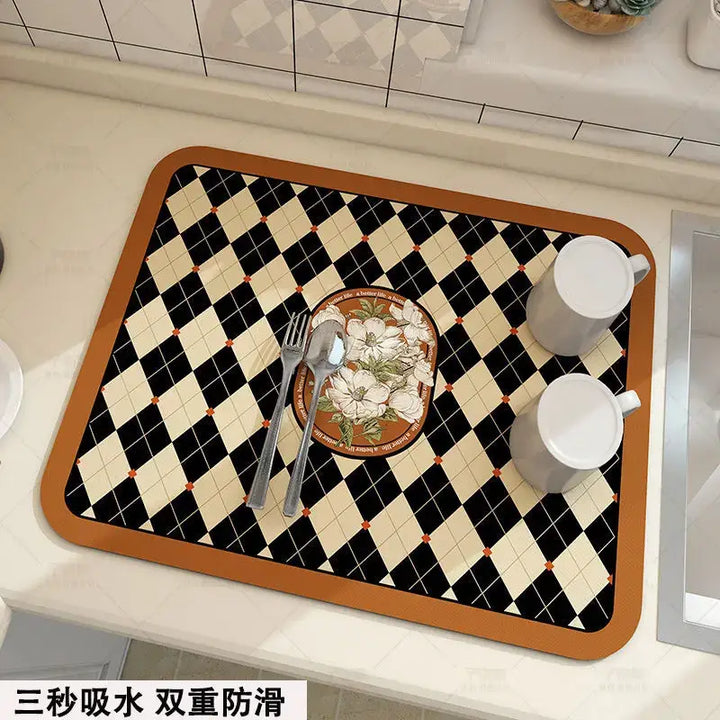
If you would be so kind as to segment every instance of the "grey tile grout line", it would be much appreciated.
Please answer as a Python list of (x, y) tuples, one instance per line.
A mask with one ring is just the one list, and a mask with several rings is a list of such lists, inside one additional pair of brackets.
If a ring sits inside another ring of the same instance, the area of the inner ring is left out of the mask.
[(571, 140), (574, 141), (576, 138), (578, 134), (584, 123), (584, 121), (580, 120)]
[(190, 0), (193, 12), (198, 39), (203, 65), (205, 76), (207, 77), (208, 75), (206, 59), (203, 46), (201, 33), (200, 31), (196, 8), (194, 0)]
[(669, 154), (668, 157), (672, 157), (675, 152), (683, 141), (685, 137), (681, 137), (676, 144), (672, 149)]
[(11, 0), (17, 12), (23, 27), (24, 27), (27, 34), (33, 47), (35, 47), (35, 42), (25, 21), (15, 0)]
[[(375, 15), (381, 15), (387, 17), (396, 17), (395, 13), (375, 10), (370, 10), (365, 8), (344, 6), (335, 4), (329, 1), (317, 0), (294, 0), (306, 4), (319, 5), (341, 10), (346, 10), (360, 12)], [(436, 24), (444, 26), (464, 29), (464, 24), (457, 23), (453, 23), (445, 21), (411, 16), (400, 13), (400, 18), (432, 24)]]
[(292, 39), (293, 77), (293, 88), (294, 92), (297, 92), (297, 53), (296, 40), (295, 17), (295, 0), (291, 0), (291, 21)]
[(119, 53), (117, 46), (115, 43), (114, 37), (103, 5), (102, 0), (98, 0), (99, 5), (107, 28), (110, 36), (110, 41), (111, 41), (118, 61), (122, 62)]
[(397, 44), (397, 40), (399, 29), (400, 16), (403, 0), (399, 0), (396, 18), (395, 30), (391, 55), (385, 102), (384, 106), (387, 108), (388, 106), (394, 66), (394, 62)]

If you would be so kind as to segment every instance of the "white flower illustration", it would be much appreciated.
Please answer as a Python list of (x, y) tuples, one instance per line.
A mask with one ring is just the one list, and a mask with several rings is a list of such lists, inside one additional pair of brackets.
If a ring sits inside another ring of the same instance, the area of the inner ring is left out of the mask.
[(391, 304), (390, 308), (390, 312), (395, 319), (401, 324), (403, 333), (409, 345), (416, 345), (421, 342), (432, 343), (432, 336), (430, 330), (421, 313), (411, 300), (406, 299), (402, 309), (396, 306)]
[(388, 399), (390, 392), (387, 386), (378, 382), (373, 374), (365, 370), (354, 371), (344, 366), (330, 378), (331, 387), (327, 389), (326, 394), (337, 410), (344, 416), (356, 422), (378, 417), (385, 412), (385, 403)]
[(353, 319), (347, 323), (348, 346), (347, 359), (351, 361), (360, 361), (364, 362), (386, 360), (396, 357), (402, 350), (404, 345), (401, 330), (394, 326), (387, 326), (384, 321), (378, 318), (370, 318), (364, 321)]
[(427, 386), (432, 387), (434, 383), (432, 369), (430, 363), (425, 359), (418, 359), (415, 363), (413, 369), (413, 376), (417, 382), (422, 383)]
[(408, 389), (400, 389), (391, 394), (388, 401), (388, 405), (396, 411), (397, 415), (408, 422), (412, 423), (420, 419), (423, 413), (424, 407), (423, 402), (418, 393)]
[(334, 304), (330, 303), (323, 310), (319, 311), (312, 321), (312, 328), (316, 327), (327, 320), (333, 320), (339, 323), (344, 327), (345, 327), (346, 318), (338, 308)]

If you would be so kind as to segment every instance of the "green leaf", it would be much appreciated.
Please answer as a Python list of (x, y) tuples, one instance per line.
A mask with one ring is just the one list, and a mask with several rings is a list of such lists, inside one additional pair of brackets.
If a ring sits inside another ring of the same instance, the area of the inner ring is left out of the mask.
[(336, 409), (330, 399), (325, 395), (324, 395), (319, 398), (318, 405), (318, 410), (322, 412), (326, 412), (335, 413)]
[(339, 423), (339, 427), (341, 436), (341, 442), (348, 448), (352, 446), (354, 430), (352, 422), (348, 418), (344, 417)]
[(373, 312), (373, 303), (366, 299), (359, 299), (359, 303), (362, 309), (371, 316)]
[(352, 311), (351, 309), (351, 314), (355, 315), (358, 319), (363, 320), (365, 320), (371, 317), (369, 313), (365, 310), (361, 310), (353, 309)]
[(338, 424), (342, 421), (343, 417), (342, 413), (336, 412), (330, 417), (329, 422), (331, 423)]
[(396, 412), (393, 408), (387, 407), (381, 419), (387, 422), (398, 422), (398, 416)]

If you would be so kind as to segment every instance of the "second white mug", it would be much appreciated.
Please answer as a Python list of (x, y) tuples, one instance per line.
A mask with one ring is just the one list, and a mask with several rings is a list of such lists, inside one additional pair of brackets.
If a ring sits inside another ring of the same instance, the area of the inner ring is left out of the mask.
[(569, 356), (580, 355), (588, 351), (594, 346), (631, 299), (634, 286), (648, 275), (651, 265), (644, 255), (639, 254), (628, 258), (617, 245), (600, 236), (583, 236), (572, 240), (562, 248), (554, 262), (528, 296), (527, 317), (529, 330), (540, 344), (554, 354)]

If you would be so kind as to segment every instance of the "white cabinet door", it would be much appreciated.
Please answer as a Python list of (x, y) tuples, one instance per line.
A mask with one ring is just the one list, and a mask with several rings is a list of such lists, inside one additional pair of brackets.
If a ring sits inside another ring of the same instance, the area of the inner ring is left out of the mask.
[(78, 680), (119, 679), (129, 640), (123, 637), (73, 624), (54, 621), (38, 615), (17, 612), (13, 612), (8, 632), (0, 649), (0, 680), (18, 679), (59, 680)]

